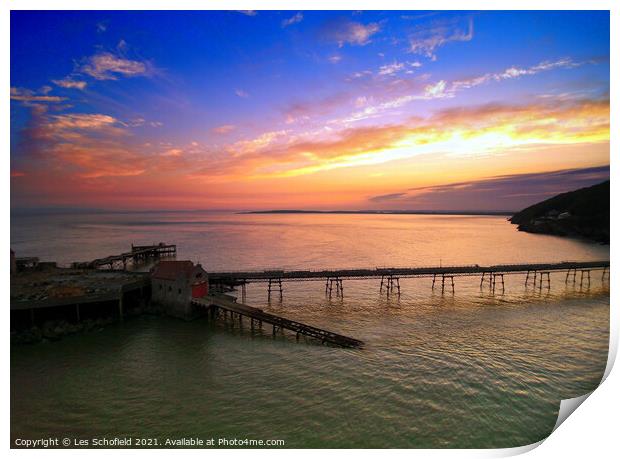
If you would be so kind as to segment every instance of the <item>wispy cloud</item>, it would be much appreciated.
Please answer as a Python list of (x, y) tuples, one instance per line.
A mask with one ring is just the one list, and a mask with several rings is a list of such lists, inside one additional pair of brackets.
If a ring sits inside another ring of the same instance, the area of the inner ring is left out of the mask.
[[(306, 136), (292, 136), (288, 131), (271, 131), (250, 140), (240, 141), (226, 149), (238, 163), (234, 168), (238, 167), (248, 173), (284, 176), (308, 174), (337, 168), (384, 163), (390, 161), (434, 153), (468, 156), (493, 154), (511, 148), (524, 148), (528, 146), (584, 144), (609, 141), (609, 100), (583, 100), (559, 105), (554, 101), (547, 104), (513, 105), (494, 104), (441, 111), (427, 119), (411, 119), (408, 123), (375, 127), (367, 126), (328, 133), (328, 137), (313, 134)], [(226, 163), (226, 168), (232, 168), (231, 163)]]
[[(513, 66), (498, 72), (493, 72), (464, 79), (451, 81), (441, 80), (427, 84), (416, 91), (412, 91), (409, 84), (403, 84), (407, 82), (400, 79), (394, 81), (402, 86), (401, 94), (365, 107), (363, 111), (356, 111), (340, 120), (334, 120), (344, 123), (348, 123), (376, 117), (381, 113), (392, 109), (399, 108), (414, 101), (450, 98), (455, 97), (457, 93), (486, 83), (495, 82), (515, 79), (557, 69), (568, 69), (578, 67), (588, 62), (575, 62), (569, 58), (563, 58), (555, 60), (544, 61), (529, 67), (521, 67)], [(385, 66), (380, 68), (379, 76), (391, 75), (391, 72), (402, 68), (397, 64), (396, 66)], [(372, 72), (366, 71), (352, 75), (351, 80), (358, 78), (372, 77)], [(419, 63), (415, 62), (413, 66), (417, 67)], [(383, 75), (380, 74), (383, 69)]]
[(76, 114), (50, 115), (38, 113), (32, 120), (32, 125), (24, 131), (24, 137), (19, 146), (24, 156), (36, 161), (36, 166), (46, 170), (53, 168), (60, 177), (66, 175), (90, 179), (102, 177), (137, 175), (143, 172), (145, 163), (144, 158), (139, 152), (132, 149), (126, 142), (129, 133), (124, 124), (112, 116), (101, 114)]
[(236, 12), (244, 15), (252, 17), (257, 15), (257, 11), (253, 10), (236, 10)]
[(400, 192), (398, 193), (393, 193), (381, 195), (373, 196), (367, 199), (369, 200), (369, 201), (378, 203), (383, 202), (391, 202), (407, 195), (407, 193), (405, 192)]
[[(398, 96), (372, 104), (366, 104), (362, 110), (358, 110), (343, 118), (331, 120), (331, 124), (348, 124), (372, 118), (376, 118), (386, 111), (400, 108), (414, 101), (438, 99), (453, 97), (452, 93), (446, 92), (446, 81), (442, 80), (435, 83), (425, 85), (422, 91)], [(410, 85), (406, 84), (405, 89)]]
[(222, 134), (220, 135), (226, 134), (232, 131), (236, 128), (236, 126), (229, 124), (225, 124), (227, 125), (223, 125), (213, 128), (212, 131), (217, 134)]
[(587, 62), (576, 62), (568, 57), (563, 58), (551, 61), (544, 61), (529, 67), (522, 67), (514, 66), (507, 68), (500, 72), (488, 73), (470, 78), (453, 81), (450, 87), (451, 92), (455, 92), (463, 89), (467, 89), (493, 81), (499, 82), (500, 81), (514, 79), (524, 76), (529, 76), (556, 69), (568, 69), (582, 66)]
[(107, 31), (108, 25), (108, 21), (101, 21), (96, 24), (96, 29), (98, 33), (102, 33)]
[(65, 131), (75, 129), (100, 129), (117, 124), (119, 121), (112, 116), (100, 114), (67, 114), (63, 115), (57, 115), (51, 116), (51, 121), (47, 126), (47, 128), (58, 131)]
[(307, 101), (300, 101), (294, 102), (285, 107), (284, 114), (287, 125), (300, 120), (307, 120), (313, 116), (324, 115), (340, 107), (344, 106), (352, 100), (352, 95), (346, 92), (339, 92), (326, 97)]
[(535, 203), (564, 192), (593, 185), (609, 179), (610, 175), (610, 166), (603, 166), (534, 173), (504, 175), (477, 180), (451, 183), (432, 186), (411, 188), (405, 191), (369, 197), (368, 201), (383, 208), (401, 209), (452, 210), (458, 209), (479, 210), (493, 210), (516, 211)]
[(27, 89), (14, 87), (10, 87), (10, 99), (26, 103), (40, 102), (47, 103), (58, 103), (66, 100), (66, 98), (57, 96), (48, 95), (49, 91), (45, 90), (40, 93)]
[(141, 117), (137, 117), (125, 122), (118, 121), (121, 125), (128, 127), (137, 127), (148, 126), (156, 128), (163, 126), (163, 123), (159, 121), (148, 121)]
[(326, 38), (331, 41), (335, 41), (340, 48), (347, 44), (357, 46), (364, 46), (371, 42), (371, 37), (381, 30), (381, 25), (377, 22), (365, 24), (346, 19), (331, 21), (324, 25), (323, 29), (323, 33)]
[(394, 62), (394, 63), (381, 66), (379, 70), (379, 75), (391, 75), (401, 70), (405, 67), (405, 64), (401, 62)]
[(339, 63), (342, 59), (342, 55), (338, 54), (331, 55), (328, 59), (329, 62), (335, 64)]
[(84, 90), (88, 84), (84, 81), (73, 80), (69, 78), (65, 78), (60, 80), (52, 80), (53, 83), (58, 86), (67, 89), (75, 89)]
[(451, 42), (466, 42), (472, 40), (474, 35), (474, 30), (473, 19), (469, 18), (464, 25), (462, 19), (458, 19), (447, 21), (435, 21), (427, 25), (418, 27), (409, 37), (409, 52), (425, 56), (432, 60), (436, 60), (436, 51), (441, 47)]
[(248, 93), (242, 89), (236, 89), (235, 92), (236, 95), (241, 98), (247, 98), (249, 97), (249, 93)]
[(299, 12), (293, 16), (289, 18), (282, 21), (282, 27), (287, 27), (300, 22), (304, 19), (303, 13)]
[(446, 93), (446, 88), (447, 84), (445, 80), (441, 80), (433, 84), (427, 85), (424, 93), (425, 97), (430, 99), (439, 98), (451, 97), (451, 93)]
[(84, 64), (79, 69), (79, 71), (92, 77), (98, 80), (116, 80), (120, 77), (129, 77), (148, 76), (153, 74), (153, 66), (149, 63), (125, 58), (109, 52), (103, 52), (88, 58)]
[(377, 73), (381, 76), (394, 75), (400, 72), (412, 73), (414, 72), (410, 69), (422, 67), (421, 63), (417, 61), (413, 62), (400, 62), (394, 61), (393, 63), (384, 65), (380, 67)]

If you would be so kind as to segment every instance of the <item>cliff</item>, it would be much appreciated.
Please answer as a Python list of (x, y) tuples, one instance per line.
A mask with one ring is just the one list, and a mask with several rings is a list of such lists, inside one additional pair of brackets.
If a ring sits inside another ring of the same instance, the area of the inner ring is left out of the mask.
[(513, 215), (509, 220), (512, 224), (517, 224), (520, 231), (584, 238), (603, 243), (609, 244), (610, 222), (610, 180), (596, 185), (561, 194), (531, 206)]

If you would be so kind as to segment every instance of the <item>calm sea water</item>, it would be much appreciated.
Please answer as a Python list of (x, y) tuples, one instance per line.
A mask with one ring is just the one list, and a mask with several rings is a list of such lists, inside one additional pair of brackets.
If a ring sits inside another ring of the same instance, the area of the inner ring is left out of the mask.
[[(525, 289), (523, 276), (508, 276), (504, 294), (480, 290), (478, 278), (456, 278), (456, 294), (431, 291), (430, 279), (401, 279), (402, 297), (389, 299), (379, 293), (378, 281), (344, 281), (345, 299), (326, 299), (322, 282), (284, 283), (284, 300), (268, 302), (264, 284), (249, 285), (247, 303), (365, 341), (362, 350), (337, 349), (269, 335), (200, 320), (192, 322), (145, 316), (57, 342), (11, 347), (11, 438), (134, 436), (164, 438), (180, 437), (282, 439), (287, 447), (510, 447), (532, 443), (547, 436), (555, 424), (560, 400), (581, 395), (597, 387), (606, 366), (609, 330), (609, 286), (594, 272), (590, 288), (564, 284), (564, 275), (552, 275), (550, 291)], [(89, 259), (128, 250), (131, 243), (142, 244), (163, 241), (178, 244), (178, 258), (200, 261), (207, 270), (241, 269), (449, 265), (608, 259), (609, 247), (549, 236), (520, 233), (502, 217), (385, 215), (249, 215), (190, 213), (24, 216), (12, 217), (11, 243), (18, 256), (34, 256), (63, 263)]]

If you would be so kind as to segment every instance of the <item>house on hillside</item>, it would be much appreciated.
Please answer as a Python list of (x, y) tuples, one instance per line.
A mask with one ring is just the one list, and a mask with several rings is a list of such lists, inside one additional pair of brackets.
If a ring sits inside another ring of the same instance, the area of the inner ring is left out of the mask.
[(152, 302), (163, 306), (167, 314), (189, 320), (198, 315), (191, 304), (191, 298), (200, 298), (208, 295), (209, 289), (208, 274), (200, 264), (195, 265), (190, 261), (160, 261), (151, 271)]

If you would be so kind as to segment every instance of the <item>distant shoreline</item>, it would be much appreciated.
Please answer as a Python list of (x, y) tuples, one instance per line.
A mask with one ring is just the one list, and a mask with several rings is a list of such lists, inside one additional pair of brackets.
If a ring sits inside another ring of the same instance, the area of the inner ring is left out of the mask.
[(511, 216), (516, 213), (513, 211), (418, 211), (396, 210), (330, 210), (326, 211), (316, 210), (285, 210), (246, 211), (236, 212), (239, 214), (366, 214), (409, 215), (461, 215), (472, 216), (476, 215), (489, 216)]
[(302, 210), (294, 209), (250, 210), (243, 211), (236, 209), (217, 209), (213, 210), (205, 209), (182, 209), (172, 210), (168, 209), (146, 210), (128, 210), (124, 209), (120, 210), (96, 209), (53, 208), (25, 209), (15, 208), (11, 210), (11, 216), (54, 215), (66, 214), (70, 215), (93, 214), (101, 215), (110, 214), (143, 214), (172, 213), (208, 213), (212, 214), (227, 213), (240, 215), (245, 214), (373, 214), (404, 215), (456, 215), (473, 216), (477, 215), (484, 216), (512, 216), (519, 211), (461, 211), (457, 210), (449, 211), (415, 210), (417, 211), (405, 210)]

